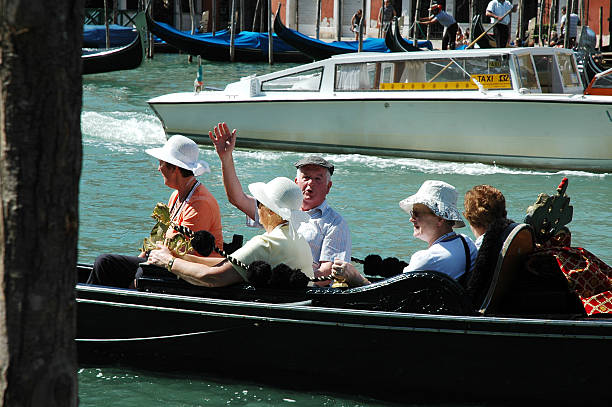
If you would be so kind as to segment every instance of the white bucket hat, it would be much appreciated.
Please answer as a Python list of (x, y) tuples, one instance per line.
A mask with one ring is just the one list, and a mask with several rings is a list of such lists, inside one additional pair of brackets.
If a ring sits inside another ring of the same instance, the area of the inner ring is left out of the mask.
[(399, 202), (400, 208), (410, 214), (414, 204), (422, 204), (426, 206), (436, 215), (444, 219), (454, 221), (454, 228), (464, 227), (465, 224), (457, 208), (457, 200), (458, 194), (454, 186), (442, 181), (428, 180), (422, 184), (417, 193)]
[(194, 175), (198, 176), (210, 171), (208, 163), (202, 160), (198, 160), (199, 150), (195, 142), (187, 137), (180, 135), (174, 135), (167, 140), (163, 147), (157, 148), (147, 149), (146, 153), (158, 159), (188, 170), (193, 171)]
[(285, 177), (277, 177), (267, 183), (260, 182), (250, 184), (248, 187), (253, 197), (279, 216), (284, 220), (289, 221), (294, 233), (302, 222), (308, 222), (309, 216), (301, 210), (303, 198), (302, 192), (295, 182)]

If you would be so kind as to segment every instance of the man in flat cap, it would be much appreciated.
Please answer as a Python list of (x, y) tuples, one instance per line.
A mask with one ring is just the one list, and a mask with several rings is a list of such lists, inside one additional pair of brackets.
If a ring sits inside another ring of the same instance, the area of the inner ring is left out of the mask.
[[(295, 181), (300, 188), (303, 195), (302, 210), (308, 213), (310, 220), (306, 223), (301, 223), (298, 231), (309, 243), (315, 265), (315, 276), (325, 276), (331, 274), (331, 267), (335, 259), (341, 259), (350, 263), (351, 255), (351, 239), (348, 225), (342, 217), (327, 204), (326, 197), (330, 190), (332, 185), (331, 177), (334, 171), (334, 166), (326, 160), (319, 156), (306, 156), (294, 164), (297, 169)], [(248, 216), (247, 222), (248, 226), (258, 226), (257, 200), (244, 192), (236, 173), (233, 159), (236, 137), (236, 130), (231, 131), (226, 123), (219, 123), (209, 135), (221, 160), (224, 185), (229, 202)]]

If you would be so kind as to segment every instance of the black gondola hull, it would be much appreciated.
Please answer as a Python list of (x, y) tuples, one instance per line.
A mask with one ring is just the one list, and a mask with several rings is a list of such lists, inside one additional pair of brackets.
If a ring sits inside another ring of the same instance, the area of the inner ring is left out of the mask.
[[(359, 298), (366, 290), (353, 289), (352, 295), (331, 294), (330, 289), (260, 292), (248, 286), (207, 290), (168, 283), (166, 293), (159, 293), (81, 285), (77, 286), (77, 340), (80, 364), (130, 363), (157, 370), (176, 370), (220, 374), (247, 380), (299, 387), (301, 383), (310, 389), (367, 395), (410, 403), (419, 399), (459, 399), (487, 401), (513, 400), (556, 401), (604, 401), (607, 397), (607, 374), (596, 369), (609, 365), (608, 349), (612, 342), (612, 321), (593, 319), (504, 318), (363, 310), (340, 307)], [(261, 301), (245, 301), (233, 299), (250, 297)], [(184, 295), (199, 291), (202, 296)], [(401, 276), (395, 282), (407, 281)]]
[[(486, 33), (482, 37), (478, 39), (477, 43), (479, 47), (483, 49), (494, 48), (496, 47), (496, 41), (493, 35)], [(485, 31), (485, 30), (482, 24), (482, 19), (480, 14), (474, 16), (473, 21), (473, 39), (476, 39), (482, 35)]]
[(87, 54), (82, 55), (82, 74), (84, 75), (134, 69), (140, 66), (144, 57), (144, 51), (140, 34), (138, 34), (134, 40), (126, 46), (114, 49), (106, 49)]
[[(199, 39), (173, 32), (166, 29), (155, 21), (147, 14), (147, 23), (150, 31), (170, 45), (181, 51), (190, 55), (198, 55), (208, 60), (215, 61), (230, 61), (230, 48), (229, 44), (220, 44)], [(258, 48), (234, 47), (234, 61), (239, 62), (268, 62), (268, 53)], [(312, 62), (312, 59), (297, 50), (292, 51), (274, 52), (273, 57), (274, 62)]]

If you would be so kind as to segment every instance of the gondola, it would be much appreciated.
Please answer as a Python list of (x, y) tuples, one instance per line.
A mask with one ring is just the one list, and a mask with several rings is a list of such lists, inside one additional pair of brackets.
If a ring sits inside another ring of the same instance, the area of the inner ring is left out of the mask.
[(137, 24), (136, 31), (136, 36), (129, 44), (122, 47), (105, 49), (107, 48), (82, 49), (82, 75), (102, 73), (124, 70), (134, 69), (139, 67), (144, 59), (145, 39), (145, 33), (146, 27), (144, 24), (144, 17), (142, 14), (134, 18)]
[[(477, 41), (478, 46), (483, 49), (492, 48), (496, 48), (496, 43), (494, 35), (487, 33), (481, 38)], [(473, 17), (473, 38), (478, 38), (481, 34), (485, 32), (485, 30), (482, 24), (482, 19), (480, 14), (478, 14)]]
[[(213, 61), (230, 61), (230, 30), (219, 31), (213, 36), (209, 34), (196, 34), (192, 35), (178, 30), (167, 24), (154, 21), (147, 12), (146, 17), (149, 30), (165, 42), (181, 51), (191, 55), (199, 55), (205, 59)], [(234, 44), (234, 62), (268, 62), (268, 34), (248, 31), (243, 31), (235, 35)], [(279, 38), (273, 35), (273, 62), (310, 62), (313, 60), (284, 42)]]
[[(106, 48), (106, 25), (84, 25), (83, 30), (83, 39), (82, 48)], [(109, 32), (110, 47), (122, 47), (131, 43), (137, 35), (133, 28), (114, 24), (108, 26)]]
[[(247, 284), (215, 289), (192, 286), (160, 270), (148, 270), (138, 281), (138, 289), (120, 289), (82, 284), (90, 269), (84, 265), (79, 266), (79, 283), (76, 288), (77, 308), (77, 345), (80, 365), (118, 363), (163, 371), (195, 371), (281, 385), (372, 396), (407, 403), (419, 399), (471, 400), (480, 401), (529, 400), (534, 403), (604, 401), (608, 399), (606, 368), (609, 364), (609, 349), (612, 342), (612, 319), (587, 317), (573, 292), (556, 278), (546, 274), (528, 275), (522, 266), (539, 233), (551, 231), (533, 215), (531, 224), (512, 224), (507, 228), (485, 300), (476, 312), (466, 299), (463, 287), (445, 275), (429, 271), (400, 274), (357, 288), (338, 288), (316, 287), (288, 289), (254, 287)], [(567, 199), (563, 205), (554, 204), (554, 210), (544, 207), (546, 225), (564, 226), (571, 214)]]
[(587, 84), (598, 74), (604, 71), (594, 59), (592, 54), (589, 53), (584, 55), (583, 63), (583, 67), (587, 80)]
[[(329, 58), (334, 55), (358, 52), (359, 45), (358, 41), (341, 41), (327, 42), (315, 39), (288, 28), (283, 24), (280, 18), (279, 12), (277, 12), (274, 21), (274, 33), (285, 42), (317, 61)], [(385, 39), (371, 38), (363, 40), (362, 52), (391, 52), (385, 43)]]
[(397, 18), (394, 18), (393, 28), (390, 27), (385, 33), (385, 43), (391, 52), (408, 52), (421, 51), (423, 47), (430, 50), (434, 49), (430, 41), (417, 41), (418, 47), (407, 41), (402, 37), (397, 23)]

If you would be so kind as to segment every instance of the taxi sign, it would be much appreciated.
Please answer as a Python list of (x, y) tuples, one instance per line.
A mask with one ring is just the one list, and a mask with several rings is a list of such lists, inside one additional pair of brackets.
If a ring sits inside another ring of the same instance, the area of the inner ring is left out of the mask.
[[(419, 82), (397, 83), (380, 83), (380, 90), (430, 90), (477, 90), (478, 88), (476, 84), (472, 80), (468, 81), (457, 81), (435, 82)], [(470, 76), (478, 81), (486, 89), (511, 89), (512, 87), (509, 74), (477, 74)]]

